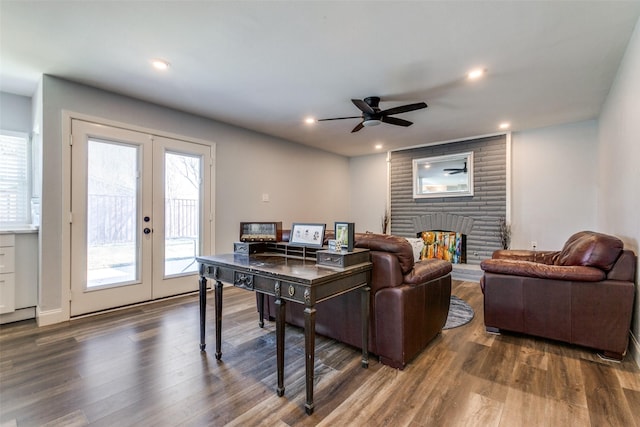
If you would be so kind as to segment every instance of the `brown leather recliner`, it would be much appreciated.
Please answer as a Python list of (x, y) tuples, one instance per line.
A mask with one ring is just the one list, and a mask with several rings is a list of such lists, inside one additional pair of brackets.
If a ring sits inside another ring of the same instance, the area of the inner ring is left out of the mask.
[(560, 251), (501, 250), (494, 252), (491, 259), (482, 261), (481, 268), (485, 271), (480, 283), (484, 296), (484, 318), (487, 331), (496, 332), (502, 330), (518, 332), (598, 349), (606, 357), (621, 360), (627, 349), (634, 301), (636, 258), (633, 252), (623, 249), (623, 242), (615, 237), (590, 231), (582, 231), (571, 236)]
[[(369, 351), (379, 357), (381, 362), (392, 367), (402, 369), (440, 333), (447, 320), (451, 293), (451, 263), (441, 260), (425, 260), (415, 263), (412, 246), (406, 239), (397, 236), (367, 233), (363, 234), (357, 233), (355, 237), (355, 247), (370, 249), (372, 265), (369, 334)], [(361, 305), (359, 292), (349, 292), (316, 305), (316, 332), (361, 349)], [(304, 328), (303, 304), (286, 304), (286, 322)], [(271, 318), (275, 317), (275, 307), (273, 297), (265, 298), (265, 314)], [(288, 233), (284, 232), (285, 241)]]

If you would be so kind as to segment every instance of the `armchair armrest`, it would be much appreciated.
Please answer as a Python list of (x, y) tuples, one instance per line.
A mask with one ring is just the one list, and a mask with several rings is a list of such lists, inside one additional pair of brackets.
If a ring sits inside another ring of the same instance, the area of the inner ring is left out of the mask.
[(492, 259), (506, 259), (527, 261), (550, 265), (555, 264), (555, 261), (560, 252), (558, 251), (544, 251), (522, 250), (495, 250), (492, 255)]
[(563, 266), (549, 265), (536, 262), (508, 259), (489, 259), (481, 262), (481, 268), (487, 272), (519, 276), (532, 277), (544, 279), (548, 279), (572, 281), (583, 281), (594, 282), (604, 280), (606, 276), (605, 272), (595, 267), (579, 266)]

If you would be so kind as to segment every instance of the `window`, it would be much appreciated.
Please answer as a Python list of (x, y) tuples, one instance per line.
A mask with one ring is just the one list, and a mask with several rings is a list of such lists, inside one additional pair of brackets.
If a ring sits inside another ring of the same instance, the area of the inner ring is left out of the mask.
[(0, 131), (0, 223), (4, 226), (29, 224), (29, 147), (27, 134), (4, 131)]

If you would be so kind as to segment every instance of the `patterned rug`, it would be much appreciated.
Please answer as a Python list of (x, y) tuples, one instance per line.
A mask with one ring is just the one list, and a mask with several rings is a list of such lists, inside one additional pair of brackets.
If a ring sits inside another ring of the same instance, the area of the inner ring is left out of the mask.
[(450, 301), (450, 306), (447, 320), (445, 325), (443, 329), (449, 329), (458, 327), (468, 323), (473, 319), (474, 315), (474, 310), (463, 300), (453, 295), (452, 294)]

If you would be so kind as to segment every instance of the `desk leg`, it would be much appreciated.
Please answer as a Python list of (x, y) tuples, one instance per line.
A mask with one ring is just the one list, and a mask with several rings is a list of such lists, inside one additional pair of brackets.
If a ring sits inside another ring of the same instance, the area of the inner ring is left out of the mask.
[(361, 298), (362, 333), (362, 358), (361, 365), (363, 368), (367, 368), (369, 363), (368, 360), (368, 345), (369, 323), (370, 299), (370, 286), (366, 286), (362, 288)]
[(280, 397), (284, 395), (285, 388), (284, 385), (284, 341), (285, 319), (285, 300), (278, 298), (275, 300), (276, 310), (276, 345), (277, 367), (277, 395)]
[(305, 329), (305, 349), (306, 391), (306, 397), (305, 410), (308, 415), (312, 414), (314, 410), (313, 396), (315, 351), (315, 320), (316, 310), (312, 307), (306, 307), (304, 311)]
[(263, 293), (257, 292), (258, 297), (258, 301), (259, 321), (259, 327), (262, 328), (264, 327), (264, 306), (265, 296)]
[(214, 287), (215, 307), (215, 318), (216, 340), (216, 347), (215, 358), (220, 361), (221, 358), (221, 337), (222, 303), (222, 293), (223, 285), (220, 281), (216, 280)]
[(200, 318), (200, 350), (204, 351), (206, 346), (205, 341), (205, 333), (206, 311), (206, 299), (207, 283), (207, 279), (201, 275), (199, 283), (199, 296)]

